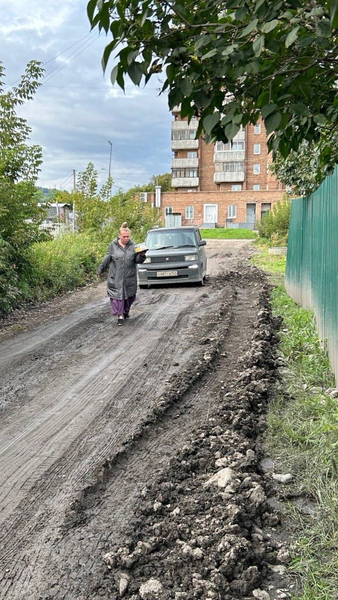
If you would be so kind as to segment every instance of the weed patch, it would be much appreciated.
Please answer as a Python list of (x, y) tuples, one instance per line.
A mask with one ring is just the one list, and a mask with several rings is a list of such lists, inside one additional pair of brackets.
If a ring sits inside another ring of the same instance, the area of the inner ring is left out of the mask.
[(268, 453), (278, 461), (279, 469), (285, 472), (292, 472), (295, 477), (295, 494), (299, 492), (312, 503), (314, 509), (305, 515), (293, 502), (288, 504), (287, 512), (294, 532), (292, 549), (293, 555), (290, 570), (300, 579), (301, 591), (294, 600), (333, 600), (337, 598), (338, 580), (338, 428), (338, 398), (331, 397), (329, 392), (335, 385), (328, 358), (318, 338), (313, 312), (298, 306), (287, 294), (281, 283), (285, 266), (285, 257), (270, 256), (264, 246), (254, 258), (255, 265), (271, 273), (279, 283), (272, 291), (271, 300), (274, 314), (282, 318), (283, 322), (280, 332), (280, 350), (284, 365), (283, 372), (283, 391), (270, 408), (266, 444)]

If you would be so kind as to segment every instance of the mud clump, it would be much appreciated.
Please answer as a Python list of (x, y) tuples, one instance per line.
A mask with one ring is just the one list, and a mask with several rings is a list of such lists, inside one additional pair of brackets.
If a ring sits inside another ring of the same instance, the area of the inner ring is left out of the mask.
[[(270, 528), (278, 526), (280, 516), (269, 504), (270, 485), (260, 472), (260, 435), (264, 432), (266, 408), (278, 375), (276, 353), (277, 336), (276, 331), (277, 323), (271, 315), (268, 286), (263, 286), (250, 349), (242, 358), (240, 375), (231, 387), (212, 390), (219, 395), (218, 407), (170, 461), (167, 470), (144, 490), (138, 504), (134, 522), (130, 524), (125, 544), (111, 547), (104, 557), (106, 568), (101, 580), (92, 591), (92, 598), (104, 596), (108, 587), (111, 599), (126, 598), (135, 600), (142, 598), (169, 600), (220, 598), (227, 600), (277, 597), (272, 585), (266, 592), (271, 570), (283, 553), (284, 545), (271, 535)], [(262, 277), (255, 272), (257, 280)]]

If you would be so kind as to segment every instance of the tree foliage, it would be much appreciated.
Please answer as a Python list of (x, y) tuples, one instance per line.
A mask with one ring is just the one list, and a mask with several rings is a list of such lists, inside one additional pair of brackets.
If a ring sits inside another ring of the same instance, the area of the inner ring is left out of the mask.
[(286, 157), (291, 150), (297, 151), (303, 140), (318, 142), (322, 133), (336, 130), (338, 117), (337, 76), (338, 57), (337, 38), (338, 16), (338, 0), (200, 0), (196, 2), (189, 0), (89, 0), (87, 10), (91, 24), (113, 37), (104, 50), (102, 62), (104, 70), (116, 50), (116, 63), (111, 72), (111, 81), (124, 89), (126, 75), (136, 84), (147, 83), (153, 75), (163, 77), (162, 90), (169, 90), (169, 108), (181, 104), (181, 115), (190, 119), (193, 115), (201, 117), (198, 135), (203, 131), (208, 142), (219, 140), (226, 142), (234, 137), (241, 126), (256, 122), (259, 117), (263, 118), (269, 138), (269, 149)]
[(16, 111), (18, 107), (28, 100), (32, 99), (39, 85), (39, 81), (43, 74), (43, 70), (38, 62), (32, 61), (27, 66), (25, 72), (18, 85), (8, 92), (4, 91), (4, 68), (0, 62), (0, 314), (8, 310), (24, 296), (25, 279), (30, 269), (29, 260), (27, 256), (27, 250), (32, 243), (40, 239), (42, 234), (39, 230), (39, 225), (43, 219), (44, 213), (38, 204), (39, 196), (35, 183), (42, 160), (41, 148), (34, 145), (30, 147), (27, 143), (31, 129), (25, 119), (18, 116)]
[(318, 143), (303, 141), (296, 153), (293, 149), (285, 159), (278, 152), (275, 160), (270, 167), (271, 170), (280, 181), (291, 188), (293, 195), (303, 196), (314, 192), (323, 181), (327, 175), (331, 174), (335, 164), (338, 163), (338, 133), (333, 132), (328, 135), (323, 135), (321, 139)]

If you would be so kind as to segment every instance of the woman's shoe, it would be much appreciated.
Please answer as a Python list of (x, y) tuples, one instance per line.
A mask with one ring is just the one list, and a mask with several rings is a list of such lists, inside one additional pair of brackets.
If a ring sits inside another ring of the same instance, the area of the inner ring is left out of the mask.
[(118, 318), (117, 323), (118, 326), (122, 326), (124, 323), (124, 318)]
[(129, 315), (130, 314), (124, 313), (124, 319), (129, 319), (130, 318)]

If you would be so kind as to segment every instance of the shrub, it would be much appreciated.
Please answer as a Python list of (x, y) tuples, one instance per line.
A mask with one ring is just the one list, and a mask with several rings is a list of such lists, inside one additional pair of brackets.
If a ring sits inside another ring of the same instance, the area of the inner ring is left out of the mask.
[(30, 299), (35, 300), (41, 300), (67, 290), (84, 285), (93, 279), (98, 262), (103, 252), (103, 244), (88, 234), (69, 234), (51, 241), (35, 244), (30, 248), (30, 257), (33, 275), (30, 288)]
[(269, 243), (269, 245), (286, 245), (288, 240), (288, 236), (290, 217), (290, 213), (291, 203), (285, 194), (282, 201), (278, 201), (272, 208), (272, 210), (267, 213), (257, 225), (257, 228), (260, 238)]

